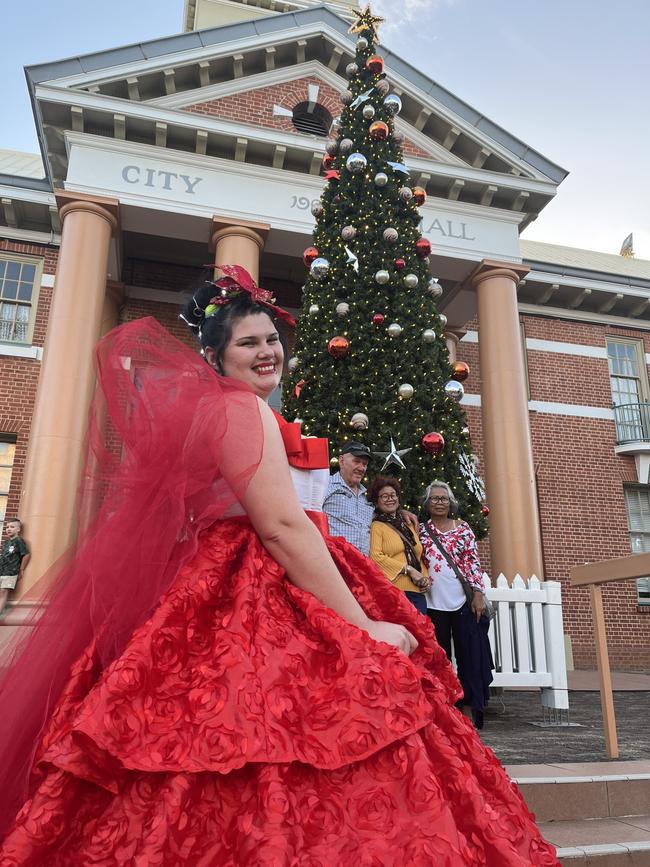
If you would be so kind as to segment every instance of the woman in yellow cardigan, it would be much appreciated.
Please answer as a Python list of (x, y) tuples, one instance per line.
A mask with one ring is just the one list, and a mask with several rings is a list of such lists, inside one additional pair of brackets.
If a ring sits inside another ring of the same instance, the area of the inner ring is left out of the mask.
[(400, 511), (400, 499), (401, 488), (398, 479), (379, 475), (371, 484), (367, 493), (367, 499), (376, 507), (371, 526), (370, 549), (370, 557), (382, 570), (390, 582), (403, 591), (419, 612), (426, 615), (427, 607), (425, 594), (431, 584), (426, 566), (422, 558), (423, 550), (419, 539), (404, 519)]

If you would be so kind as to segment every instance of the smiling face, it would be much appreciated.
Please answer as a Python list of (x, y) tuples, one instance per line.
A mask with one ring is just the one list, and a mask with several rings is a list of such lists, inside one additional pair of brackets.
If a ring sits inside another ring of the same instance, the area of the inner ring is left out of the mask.
[(354, 489), (358, 488), (366, 472), (368, 461), (368, 457), (347, 453), (339, 456), (339, 467), (340, 475), (347, 485)]
[(388, 485), (381, 488), (377, 496), (377, 507), (379, 511), (385, 514), (395, 514), (399, 507), (399, 497), (394, 487)]
[[(258, 396), (266, 401), (277, 386), (281, 379), (284, 354), (277, 330), (270, 317), (265, 313), (253, 313), (233, 322), (231, 337), (220, 360), (220, 371), (224, 375), (241, 381), (249, 385)], [(210, 364), (217, 365), (216, 352), (210, 347), (206, 347), (205, 356)]]

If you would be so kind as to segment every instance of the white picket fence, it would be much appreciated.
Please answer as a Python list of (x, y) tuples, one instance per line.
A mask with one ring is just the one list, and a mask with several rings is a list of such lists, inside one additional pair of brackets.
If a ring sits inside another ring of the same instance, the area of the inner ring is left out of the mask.
[(488, 575), (484, 574), (486, 593), (498, 612), (490, 624), (489, 638), (495, 665), (493, 687), (540, 687), (542, 707), (557, 711), (569, 710), (560, 582), (555, 581), (541, 581), (534, 575), (527, 582), (517, 574), (510, 586), (504, 574), (499, 575), (493, 587)]

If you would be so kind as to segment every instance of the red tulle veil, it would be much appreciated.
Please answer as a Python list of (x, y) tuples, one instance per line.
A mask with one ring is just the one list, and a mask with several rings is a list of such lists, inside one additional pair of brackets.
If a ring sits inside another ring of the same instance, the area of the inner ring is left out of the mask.
[(36, 590), (41, 602), (33, 617), (33, 628), (21, 628), (11, 650), (10, 665), (0, 674), (0, 836), (5, 832), (28, 793), (29, 774), (39, 738), (65, 683), (72, 664), (92, 641), (96, 647), (98, 663), (103, 669), (119, 655), (133, 631), (148, 616), (181, 567), (196, 552), (198, 532), (221, 517), (240, 498), (260, 462), (263, 444), (261, 420), (255, 395), (241, 383), (218, 376), (200, 356), (175, 339), (153, 319), (146, 318), (119, 327), (102, 340), (97, 349), (98, 389), (90, 412), (86, 464), (80, 488), (80, 517), (90, 515), (74, 549), (38, 583)]

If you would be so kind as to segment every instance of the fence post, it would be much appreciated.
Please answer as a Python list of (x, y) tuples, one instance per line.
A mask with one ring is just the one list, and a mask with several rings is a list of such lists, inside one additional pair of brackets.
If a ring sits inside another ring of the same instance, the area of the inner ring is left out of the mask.
[(546, 651), (547, 669), (551, 674), (551, 687), (542, 688), (542, 705), (549, 708), (564, 709), (569, 709), (565, 651), (561, 599), (561, 583), (556, 581), (546, 581), (541, 585), (546, 592), (546, 600), (543, 606), (543, 618), (546, 643)]

